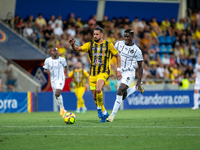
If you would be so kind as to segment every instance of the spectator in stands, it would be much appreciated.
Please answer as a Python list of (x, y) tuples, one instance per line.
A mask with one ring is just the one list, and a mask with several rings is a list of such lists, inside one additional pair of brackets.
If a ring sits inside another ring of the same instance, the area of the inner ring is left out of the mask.
[(125, 17), (124, 20), (124, 24), (128, 25), (129, 27), (131, 24), (129, 17)]
[(156, 64), (152, 64), (149, 69), (149, 70), (151, 74), (151, 78), (152, 78), (156, 79), (157, 77), (157, 65)]
[(139, 30), (142, 31), (143, 31), (143, 30), (146, 25), (146, 20), (144, 18), (140, 21), (139, 22)]
[(51, 28), (54, 29), (56, 24), (55, 15), (52, 15), (48, 23), (50, 26), (51, 24)]
[(58, 23), (56, 23), (55, 28), (53, 30), (54, 34), (58, 36), (59, 39), (60, 37), (63, 33), (64, 33), (62, 28), (60, 27)]
[(200, 27), (197, 28), (199, 29), (195, 31), (193, 35), (193, 39), (197, 41), (194, 42), (198, 42), (200, 45)]
[(37, 18), (35, 19), (35, 23), (38, 28), (40, 28), (47, 24), (45, 19), (43, 18), (42, 14), (39, 14)]
[(179, 35), (180, 36), (182, 32), (185, 28), (184, 27), (183, 21), (184, 20), (180, 19), (179, 20), (176, 24), (176, 31), (177, 35)]
[(176, 24), (175, 18), (171, 18), (171, 22), (170, 23), (173, 30), (175, 30)]
[(124, 24), (124, 21), (122, 17), (119, 17), (116, 23), (115, 27), (116, 27), (120, 28), (118, 29), (123, 28)]
[(97, 24), (96, 15), (93, 15), (91, 19), (89, 19), (88, 23), (89, 24), (87, 25), (92, 24), (96, 25)]
[(78, 28), (82, 28), (83, 27), (83, 23), (80, 21), (82, 20), (81, 17), (77, 17), (76, 24), (76, 25)]
[(114, 44), (116, 43), (116, 37), (115, 39), (114, 31), (110, 31), (108, 35), (107, 41), (108, 41)]
[(188, 74), (188, 78), (191, 80), (194, 73), (194, 68), (192, 64), (189, 64), (189, 65), (185, 71), (184, 72), (185, 77), (186, 75), (187, 74)]
[(174, 54), (172, 54), (174, 53), (170, 54), (170, 59), (169, 57), (170, 65), (170, 66), (174, 66), (174, 65), (176, 62), (174, 58)]
[(150, 25), (157, 35), (160, 36), (162, 35), (162, 31), (161, 31), (160, 27), (156, 21), (156, 19), (157, 18), (153, 17), (150, 23)]
[(188, 48), (185, 43), (181, 43), (181, 50), (186, 58), (187, 57), (189, 56), (189, 52)]
[(5, 71), (0, 71), (0, 73), (6, 73), (7, 75), (7, 87), (8, 89), (6, 90), (11, 91), (16, 91), (17, 85), (17, 80), (18, 76), (17, 72), (14, 68), (10, 61), (8, 59), (7, 64), (7, 70)]
[(161, 62), (159, 65), (158, 63), (158, 66), (156, 70), (157, 75), (156, 76), (160, 79), (165, 79), (166, 77), (165, 68), (164, 70), (164, 66)]
[(20, 18), (18, 23), (17, 24), (16, 28), (19, 33), (22, 34), (23, 32), (24, 27), (25, 29), (25, 24), (23, 18)]
[(165, 53), (164, 56), (165, 57), (161, 59), (161, 62), (165, 65), (170, 65), (170, 60), (168, 56), (168, 53)]
[(16, 29), (18, 23), (20, 18), (19, 19), (19, 15), (15, 15), (15, 17), (10, 21), (10, 25)]
[(33, 29), (34, 28), (35, 28), (34, 16), (32, 15), (31, 14), (28, 18), (27, 23), (30, 23)]
[(43, 33), (46, 40), (47, 41), (49, 41), (53, 33), (53, 29), (51, 28), (51, 24), (47, 24), (49, 25), (45, 25), (43, 29)]
[(27, 26), (24, 30), (23, 32), (23, 36), (27, 38), (29, 41), (34, 42), (36, 38), (34, 32), (32, 28), (32, 26), (30, 22), (29, 23), (28, 21)]
[(63, 42), (63, 41), (59, 43), (58, 52), (59, 56), (66, 58), (67, 51)]
[(69, 25), (67, 30), (67, 34), (71, 35), (71, 37), (75, 37), (76, 33), (75, 26), (75, 24), (70, 24), (72, 25)]
[(181, 73), (180, 77), (179, 81), (180, 79), (179, 86), (179, 90), (187, 90), (189, 87), (190, 83), (188, 79), (188, 74), (184, 75), (182, 74)]
[(176, 65), (175, 63), (173, 67), (169, 67), (169, 69), (171, 73), (171, 77), (169, 77), (173, 80), (177, 79), (179, 74), (179, 72), (177, 64)]
[(181, 50), (180, 43), (178, 42), (175, 43), (174, 54), (176, 60), (178, 56), (179, 57), (180, 54), (183, 54), (183, 52), (181, 52)]
[(106, 15), (104, 15), (103, 20), (101, 23), (102, 28), (104, 28), (108, 26), (109, 26), (110, 21), (108, 20), (108, 16)]
[(182, 54), (180, 54), (177, 58), (177, 63), (179, 67), (187, 67), (185, 59), (185, 56)]
[[(143, 81), (147, 79), (150, 79), (151, 77), (151, 73), (148, 66), (144, 63), (143, 68), (143, 75), (142, 79)], [(146, 81), (143, 83), (147, 84), (150, 82)]]
[(170, 36), (171, 37), (174, 35), (173, 30), (171, 26), (171, 24), (168, 19), (167, 17), (166, 19), (161, 22), (161, 29), (165, 37), (167, 34), (167, 32)]
[(138, 17), (134, 17), (136, 18), (132, 21), (131, 26), (133, 28), (134, 32), (134, 34), (136, 34), (137, 36), (138, 32), (138, 28), (140, 27), (139, 24), (140, 24), (139, 21)]
[(197, 13), (195, 12), (193, 12), (191, 16), (191, 24), (193, 32), (195, 32), (195, 31), (197, 27), (198, 18), (197, 17)]
[(58, 23), (59, 25), (59, 27), (63, 28), (63, 23), (61, 14), (60, 16), (59, 14), (56, 20), (55, 19), (55, 24)]

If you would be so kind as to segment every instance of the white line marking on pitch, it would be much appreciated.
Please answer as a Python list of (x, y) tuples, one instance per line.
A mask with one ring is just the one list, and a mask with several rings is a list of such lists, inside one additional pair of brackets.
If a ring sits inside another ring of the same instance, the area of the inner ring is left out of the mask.
[(200, 134), (71, 134), (73, 133), (65, 134), (50, 134), (46, 133), (42, 134), (35, 133), (37, 134), (32, 134), (26, 133), (28, 134), (22, 133), (0, 133), (0, 135), (14, 135), (18, 136), (23, 135), (23, 136), (25, 135), (30, 136), (28, 135), (33, 136), (39, 136), (37, 135), (46, 136), (44, 135), (48, 136), (52, 136), (50, 135), (54, 136), (56, 135), (59, 136), (70, 136), (68, 135), (75, 136), (200, 136)]
[(195, 128), (193, 129), (198, 128), (196, 129), (200, 128), (200, 127), (189, 127), (191, 126), (187, 127), (175, 127), (159, 126), (79, 126), (67, 125), (65, 126), (0, 126), (1, 129), (1, 127), (10, 128), (22, 128), (20, 127), (25, 128), (55, 128), (53, 127), (60, 128), (66, 128), (73, 127), (71, 128), (75, 127), (88, 128), (107, 128), (111, 127), (118, 128), (178, 128), (183, 129), (181, 128), (185, 129), (189, 128), (187, 129)]

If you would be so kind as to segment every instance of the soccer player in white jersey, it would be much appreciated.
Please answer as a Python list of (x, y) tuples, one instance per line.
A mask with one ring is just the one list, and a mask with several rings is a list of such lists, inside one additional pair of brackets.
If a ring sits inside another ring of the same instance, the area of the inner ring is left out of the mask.
[(199, 109), (199, 103), (198, 99), (199, 101), (199, 97), (200, 83), (200, 55), (198, 55), (196, 67), (195, 65), (195, 74), (192, 76), (195, 77), (195, 81), (194, 92), (194, 107), (192, 108), (193, 110), (198, 109)]
[[(128, 29), (124, 31), (124, 41), (118, 41), (115, 45), (115, 47), (118, 51), (121, 57), (121, 68), (117, 68), (117, 70), (120, 70), (122, 75), (122, 77), (119, 81), (118, 79), (118, 89), (115, 103), (113, 109), (112, 113), (107, 119), (108, 122), (112, 122), (122, 102), (122, 100), (126, 99), (126, 98), (138, 89), (142, 94), (144, 91), (143, 87), (141, 85), (141, 81), (143, 73), (143, 68), (142, 63), (143, 59), (142, 52), (133, 42), (134, 31), (132, 29)], [(129, 87), (135, 78), (135, 67), (138, 63), (138, 67), (139, 77), (136, 86), (134, 86), (130, 88)]]
[[(64, 109), (63, 102), (63, 96), (62, 98), (61, 92), (63, 88), (65, 83), (65, 79), (67, 79), (68, 78), (67, 67), (66, 59), (62, 57), (60, 57), (58, 53), (58, 49), (54, 47), (54, 48), (51, 49), (51, 53), (52, 57), (46, 58), (44, 64), (43, 69), (44, 67), (44, 72), (50, 74), (51, 80), (51, 85), (54, 93), (53, 95), (55, 96), (58, 106), (59, 104), (60, 110), (60, 114), (64, 119), (64, 115), (68, 112)], [(66, 76), (64, 73), (64, 70), (66, 72)], [(64, 69), (65, 67), (65, 70)]]

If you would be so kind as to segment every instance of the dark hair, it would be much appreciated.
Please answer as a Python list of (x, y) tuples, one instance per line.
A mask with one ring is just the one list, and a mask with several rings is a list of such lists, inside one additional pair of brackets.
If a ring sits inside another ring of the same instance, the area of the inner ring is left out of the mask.
[(125, 33), (129, 33), (132, 37), (134, 35), (134, 31), (132, 29), (128, 29), (123, 32)]
[(98, 30), (102, 33), (103, 33), (103, 29), (101, 27), (97, 27), (93, 30)]

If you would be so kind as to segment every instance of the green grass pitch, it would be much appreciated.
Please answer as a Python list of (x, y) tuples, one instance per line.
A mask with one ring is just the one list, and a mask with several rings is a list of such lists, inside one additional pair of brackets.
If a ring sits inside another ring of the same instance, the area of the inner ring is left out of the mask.
[(50, 112), (22, 113), (18, 113), (0, 114), (0, 150), (79, 150), (119, 150), (117, 149), (124, 150), (144, 150), (148, 149), (157, 150), (200, 150), (200, 110), (193, 111), (188, 108), (186, 109), (154, 109), (132, 110), (128, 110), (118, 111), (115, 118), (114, 122), (99, 123), (100, 120), (97, 116), (97, 111), (88, 111), (84, 114), (76, 114), (77, 120), (75, 124), (71, 125), (67, 125), (57, 112)]

